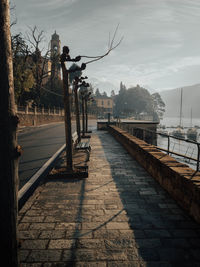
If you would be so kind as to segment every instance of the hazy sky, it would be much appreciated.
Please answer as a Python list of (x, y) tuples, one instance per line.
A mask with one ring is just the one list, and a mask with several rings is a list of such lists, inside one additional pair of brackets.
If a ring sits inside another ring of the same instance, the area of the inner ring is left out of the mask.
[(11, 0), (15, 5), (15, 16), (17, 19), (17, 24), (13, 27), (13, 31), (25, 33), (30, 25), (32, 27), (35, 25), (40, 29), (45, 31), (46, 38), (48, 42), (55, 30), (59, 34), (62, 46), (69, 45), (72, 56), (83, 55), (97, 55), (105, 53), (108, 45), (109, 33), (113, 34), (118, 23), (120, 23), (116, 38), (116, 42), (124, 35), (123, 42), (108, 56), (100, 61), (88, 65), (84, 73), (92, 80), (98, 82), (100, 91), (105, 90), (107, 85), (107, 93), (115, 86), (118, 93), (120, 80), (128, 87), (137, 84), (149, 87), (158, 91), (173, 88), (200, 83), (200, 0)]

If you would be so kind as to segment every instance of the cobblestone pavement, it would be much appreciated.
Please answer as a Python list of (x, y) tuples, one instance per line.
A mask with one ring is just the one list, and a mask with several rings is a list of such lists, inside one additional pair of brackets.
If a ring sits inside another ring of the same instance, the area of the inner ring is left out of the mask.
[(76, 179), (60, 180), (47, 180), (45, 184), (39, 186), (33, 195), (19, 213), (20, 219), (19, 227), (21, 242), (20, 256), (21, 260), (21, 266), (47, 267), (54, 266), (69, 266), (110, 267), (145, 266), (152, 267), (187, 266), (191, 267), (200, 266), (200, 225), (191, 220), (176, 204), (171, 198), (143, 168), (138, 165), (121, 146), (106, 132), (93, 132), (91, 140), (92, 148), (89, 169), (89, 178), (81, 180)]

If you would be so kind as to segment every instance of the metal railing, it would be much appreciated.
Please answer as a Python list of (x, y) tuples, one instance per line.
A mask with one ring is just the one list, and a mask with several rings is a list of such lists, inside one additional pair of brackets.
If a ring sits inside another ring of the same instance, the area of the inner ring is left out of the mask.
[[(182, 157), (190, 161), (191, 160), (196, 162), (196, 171), (199, 171), (200, 153), (200, 143), (192, 140), (180, 138), (175, 136), (163, 133), (156, 132), (151, 130), (140, 127), (136, 127), (128, 125), (124, 123), (117, 123), (117, 126), (122, 129), (128, 132), (132, 135), (137, 137), (138, 138), (143, 140), (146, 141), (145, 139), (146, 133), (153, 134), (157, 136), (159, 135), (163, 137), (167, 138), (167, 148), (158, 147), (156, 144), (156, 148), (162, 151), (163, 151), (168, 154), (172, 154), (177, 156)], [(174, 139), (188, 144), (192, 144), (196, 146), (197, 148), (197, 154), (196, 158), (187, 156), (186, 153), (184, 154), (176, 152), (172, 150), (170, 150), (171, 148), (171, 140)], [(142, 131), (142, 134), (134, 134), (135, 130), (137, 131), (138, 130)]]

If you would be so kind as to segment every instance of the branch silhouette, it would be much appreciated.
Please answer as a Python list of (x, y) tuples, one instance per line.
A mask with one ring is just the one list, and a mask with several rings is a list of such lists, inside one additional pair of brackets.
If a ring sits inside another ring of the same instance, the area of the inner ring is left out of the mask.
[(115, 30), (111, 41), (110, 38), (110, 32), (109, 34), (108, 49), (106, 53), (102, 55), (96, 56), (81, 56), (81, 58), (85, 57), (86, 58), (90, 58), (93, 59), (84, 63), (87, 64), (88, 64), (99, 60), (103, 58), (109, 54), (109, 53), (120, 45), (123, 39), (123, 35), (117, 44), (115, 46), (114, 43), (116, 36), (119, 26), (119, 24), (118, 24)]

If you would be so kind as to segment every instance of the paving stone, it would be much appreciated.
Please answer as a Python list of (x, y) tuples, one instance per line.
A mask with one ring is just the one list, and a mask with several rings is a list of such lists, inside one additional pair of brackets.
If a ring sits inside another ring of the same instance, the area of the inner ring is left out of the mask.
[(165, 230), (155, 229), (151, 230), (144, 230), (145, 233), (147, 237), (153, 238), (160, 237), (171, 237), (171, 233), (170, 235), (169, 231)]
[(27, 258), (30, 253), (30, 250), (28, 250), (20, 249), (19, 254), (20, 262), (24, 262)]
[(59, 261), (61, 257), (61, 250), (32, 250), (30, 254), (27, 259), (27, 262), (52, 262)]
[(99, 239), (79, 239), (77, 242), (77, 248), (93, 249), (100, 249), (105, 248), (105, 245), (103, 240)]
[(192, 258), (191, 254), (188, 249), (176, 248), (160, 248), (156, 250), (159, 255), (161, 260), (166, 261), (171, 261), (169, 262), (178, 261), (188, 261), (192, 260)]
[(66, 231), (64, 230), (44, 230), (40, 233), (39, 238), (42, 239), (60, 239), (65, 238), (66, 234)]
[(106, 249), (113, 250), (111, 249), (115, 250), (118, 249), (135, 248), (136, 246), (135, 241), (131, 239), (124, 239), (120, 237), (120, 238), (112, 240), (113, 239), (109, 240), (109, 239), (104, 240)]
[(95, 261), (97, 260), (96, 252), (97, 254), (96, 250), (88, 249), (76, 249), (72, 250), (64, 250), (64, 252), (62, 258), (63, 261)]
[(161, 247), (161, 243), (160, 239), (156, 238), (158, 239), (154, 238), (138, 238), (134, 241), (136, 242), (136, 247), (139, 248), (154, 248)]
[(83, 180), (79, 179), (57, 180), (46, 179), (45, 183), (39, 186), (37, 190), (21, 210), (19, 218), (19, 236), (21, 241), (20, 256), (22, 266), (62, 267), (66, 266), (91, 267), (135, 267), (175, 267), (179, 266), (198, 267), (200, 260), (200, 225), (193, 222), (190, 218), (144, 169), (106, 132), (98, 131), (93, 134), (91, 138), (92, 148), (89, 165), (89, 177)]
[(31, 223), (30, 225), (30, 229), (33, 230), (39, 230), (50, 229), (54, 229), (55, 227), (55, 223)]
[(173, 238), (167, 239), (169, 238), (165, 238), (161, 239), (162, 241), (162, 246), (165, 247), (171, 248), (175, 247), (180, 248), (189, 248), (191, 246), (187, 239), (182, 238), (176, 239), (178, 238)]
[(110, 263), (109, 261), (107, 266), (110, 267), (140, 267), (140, 262), (138, 261), (130, 261), (126, 262), (126, 261), (121, 262), (117, 261), (111, 261)]
[(29, 216), (24, 216), (22, 220), (20, 221), (23, 223), (29, 222), (30, 223), (35, 222), (39, 222), (39, 223), (44, 221), (44, 216), (35, 216), (37, 217)]
[(141, 260), (150, 261), (155, 261), (159, 260), (159, 254), (157, 253), (157, 249), (149, 248), (140, 248), (138, 251), (139, 257)]
[(21, 262), (20, 267), (42, 267), (42, 263), (22, 263)]
[(107, 266), (106, 262), (76, 262), (76, 265), (74, 266), (79, 267), (106, 267)]
[(40, 234), (40, 231), (36, 230), (32, 230), (26, 231), (28, 230), (22, 231), (24, 230), (20, 231), (19, 232), (19, 239), (37, 239)]
[[(143, 262), (145, 261), (140, 261), (140, 267), (172, 267), (172, 264), (168, 262), (160, 261), (156, 261), (158, 262), (154, 261), (149, 261)], [(178, 265), (175, 266), (178, 267)], [(182, 267), (182, 265), (180, 266)]]
[(47, 246), (48, 240), (23, 240), (25, 241), (21, 242), (21, 248), (24, 249), (28, 249), (32, 250), (37, 249), (45, 249)]
[(170, 231), (174, 237), (180, 237), (182, 238), (187, 237), (191, 237), (189, 238), (195, 237), (197, 236), (196, 232), (192, 229), (183, 229), (185, 230), (177, 229), (171, 229)]

